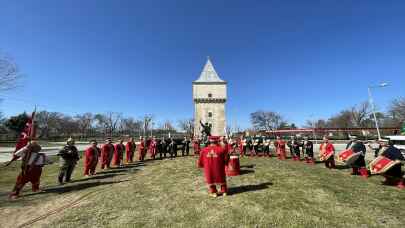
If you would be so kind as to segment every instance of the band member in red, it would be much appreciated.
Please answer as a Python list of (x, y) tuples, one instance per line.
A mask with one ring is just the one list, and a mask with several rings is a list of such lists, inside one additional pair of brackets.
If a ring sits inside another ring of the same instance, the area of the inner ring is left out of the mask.
[(334, 155), (335, 149), (333, 145), (333, 144), (330, 143), (328, 138), (326, 136), (323, 138), (323, 142), (320, 146), (320, 155), (321, 161), (324, 161), (325, 163), (325, 167), (330, 169), (335, 168), (335, 160)]
[(97, 146), (97, 142), (98, 141), (95, 140), (91, 141), (91, 146), (86, 149), (84, 153), (85, 157), (84, 162), (84, 175), (87, 176), (95, 175), (96, 173), (96, 169), (98, 161), (98, 158), (101, 153), (100, 147), (99, 149)]
[(200, 144), (200, 140), (198, 138), (194, 138), (193, 142), (193, 146), (194, 154), (196, 155), (200, 154), (200, 149), (201, 151)]
[[(385, 180), (382, 184), (389, 185), (395, 185), (400, 189), (405, 189), (405, 183), (401, 169), (401, 163), (399, 163), (390, 168), (389, 170), (382, 174), (385, 178)], [(387, 145), (385, 142), (381, 142), (382, 146), (386, 148), (381, 154), (381, 156), (383, 156), (391, 160), (396, 161), (402, 161), (402, 163), (405, 159), (403, 155), (399, 149), (395, 147), (392, 141), (389, 141)]]
[(140, 136), (140, 143), (138, 147), (138, 157), (140, 161), (144, 161), (146, 153), (145, 141), (144, 140), (142, 136)]
[(40, 178), (42, 173), (42, 166), (52, 163), (48, 157), (44, 153), (39, 153), (41, 149), (40, 145), (35, 141), (31, 141), (30, 143), (17, 151), (14, 155), (22, 158), (21, 171), (17, 178), (15, 186), (11, 194), (10, 193), (10, 198), (14, 199), (18, 197), (21, 191), (26, 183), (31, 182), (32, 186), (32, 191), (35, 192), (39, 191), (40, 182)]
[(149, 144), (149, 152), (152, 159), (155, 159), (156, 154), (156, 150), (157, 146), (156, 138), (154, 135)]
[(368, 176), (368, 170), (366, 169), (366, 165), (365, 158), (366, 148), (364, 144), (360, 141), (358, 140), (356, 136), (351, 136), (351, 141), (347, 144), (346, 149), (350, 149), (355, 153), (360, 153), (360, 155), (355, 162), (351, 165), (352, 167), (352, 171), (351, 175), (360, 175), (365, 178), (369, 177)]
[(113, 143), (112, 145), (112, 141), (109, 137), (106, 141), (106, 143), (102, 146), (101, 151), (101, 157), (100, 155), (101, 162), (100, 160), (101, 165), (101, 169), (108, 168), (110, 168), (111, 161), (113, 156), (114, 152), (115, 149)]
[(278, 159), (283, 160), (287, 159), (286, 158), (286, 145), (285, 141), (280, 138), (280, 136), (278, 136), (277, 135), (276, 140), (274, 143), (275, 149), (276, 147), (276, 151), (278, 158)]
[(126, 162), (128, 163), (132, 163), (133, 161), (133, 157), (136, 149), (136, 145), (132, 136), (127, 143), (126, 146)]
[(218, 143), (220, 137), (214, 136), (210, 136), (209, 139), (210, 145), (201, 150), (200, 156), (198, 162), (198, 167), (204, 169), (204, 173), (206, 182), (208, 186), (210, 196), (214, 197), (218, 196), (216, 185), (220, 185), (221, 186), (220, 190), (220, 194), (227, 196), (227, 188), (226, 181), (225, 168), (228, 162), (228, 155), (222, 147)]
[(113, 165), (118, 166), (116, 167), (121, 167), (123, 163), (123, 156), (125, 149), (122, 138), (114, 147), (114, 152)]

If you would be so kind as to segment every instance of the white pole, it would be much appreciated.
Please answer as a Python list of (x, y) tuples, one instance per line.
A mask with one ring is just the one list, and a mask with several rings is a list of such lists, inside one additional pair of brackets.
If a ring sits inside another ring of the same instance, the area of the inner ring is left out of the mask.
[(379, 141), (380, 139), (381, 141), (381, 134), (380, 134), (378, 122), (376, 117), (374, 104), (372, 96), (371, 89), (372, 88), (368, 87), (369, 101), (371, 105), (374, 119), (377, 131)]

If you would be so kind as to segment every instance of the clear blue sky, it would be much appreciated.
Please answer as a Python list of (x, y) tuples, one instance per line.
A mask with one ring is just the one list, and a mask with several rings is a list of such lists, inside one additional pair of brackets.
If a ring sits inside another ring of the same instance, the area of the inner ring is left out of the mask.
[(405, 1), (389, 1), (319, 0), (315, 1), (259, 0), (255, 1), (239, 0), (226, 1), (214, 0), (195, 1), (185, 0), (110, 1), (94, 0), (56, 1), (52, 0), (28, 1), (2, 0), (0, 11), (0, 50), (13, 56), (25, 76), (22, 87), (3, 96), (0, 108), (7, 116), (33, 109), (35, 102), (42, 109), (73, 114), (87, 112), (117, 111), (129, 116), (139, 117), (146, 113), (152, 113), (160, 120), (168, 119), (173, 121), (193, 116), (191, 81), (197, 79), (209, 54), (221, 79), (228, 80), (228, 91), (227, 116), (230, 123), (237, 122), (240, 127), (249, 127), (249, 114), (259, 109), (276, 111), (282, 114), (290, 121), (300, 125), (310, 118), (326, 118), (339, 111), (367, 99), (367, 86), (382, 81), (390, 82), (391, 86), (374, 92), (375, 99), (380, 109), (384, 110), (392, 99), (405, 95)]

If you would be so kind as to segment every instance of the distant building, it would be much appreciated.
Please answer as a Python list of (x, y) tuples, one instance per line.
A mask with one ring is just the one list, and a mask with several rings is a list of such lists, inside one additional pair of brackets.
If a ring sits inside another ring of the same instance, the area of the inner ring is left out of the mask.
[(195, 124), (194, 136), (201, 136), (201, 128), (200, 121), (204, 123), (208, 123), (212, 125), (211, 133), (212, 135), (221, 136), (225, 135), (226, 120), (225, 109), (225, 105), (227, 98), (227, 82), (221, 79), (220, 78), (214, 68), (209, 58), (208, 58), (206, 63), (198, 79), (192, 83), (193, 88), (194, 112), (194, 118)]

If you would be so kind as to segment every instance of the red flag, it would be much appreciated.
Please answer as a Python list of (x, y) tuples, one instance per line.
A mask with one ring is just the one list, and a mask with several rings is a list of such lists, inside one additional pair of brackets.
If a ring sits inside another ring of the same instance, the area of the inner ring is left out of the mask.
[(35, 112), (37, 111), (34, 111), (31, 116), (32, 117), (29, 117), (25, 127), (21, 133), (20, 132), (19, 138), (17, 142), (16, 147), (14, 153), (18, 151), (20, 149), (27, 145), (30, 139), (35, 138), (36, 131), (35, 130), (34, 122)]

